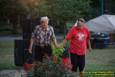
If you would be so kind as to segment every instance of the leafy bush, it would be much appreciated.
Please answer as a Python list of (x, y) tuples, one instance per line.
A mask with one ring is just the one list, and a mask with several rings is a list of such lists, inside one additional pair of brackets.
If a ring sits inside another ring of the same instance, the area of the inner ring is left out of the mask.
[(44, 58), (44, 59), (42, 63), (38, 63), (38, 64), (33, 73), (34, 76), (32, 77), (74, 77), (74, 76), (71, 71), (71, 68), (67, 67), (71, 65), (68, 64), (68, 66), (64, 67), (63, 63), (60, 61), (59, 63), (57, 58), (56, 60), (56, 57), (52, 57), (48, 59)]

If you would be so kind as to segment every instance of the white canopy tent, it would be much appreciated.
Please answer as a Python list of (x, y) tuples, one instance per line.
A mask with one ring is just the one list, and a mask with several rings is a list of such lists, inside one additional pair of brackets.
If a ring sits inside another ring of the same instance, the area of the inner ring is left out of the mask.
[(115, 34), (115, 15), (104, 15), (100, 16), (91, 20), (90, 20), (86, 23), (90, 31), (97, 32), (114, 32)]

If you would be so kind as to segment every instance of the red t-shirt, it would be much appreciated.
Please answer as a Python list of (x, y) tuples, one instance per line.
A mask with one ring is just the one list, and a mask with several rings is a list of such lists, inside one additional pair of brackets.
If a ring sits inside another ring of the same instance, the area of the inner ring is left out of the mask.
[(85, 55), (86, 54), (87, 46), (87, 41), (89, 41), (90, 37), (90, 33), (88, 29), (86, 29), (88, 28), (84, 26), (82, 29), (78, 29), (77, 27), (72, 27), (72, 28), (68, 33), (66, 37), (67, 38), (65, 39), (70, 41), (69, 51), (74, 54), (81, 55)]

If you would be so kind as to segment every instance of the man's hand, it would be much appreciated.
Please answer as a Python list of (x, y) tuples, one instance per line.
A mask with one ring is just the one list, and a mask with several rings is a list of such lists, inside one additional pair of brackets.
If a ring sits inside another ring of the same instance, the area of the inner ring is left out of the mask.
[(57, 46), (60, 48), (64, 48), (64, 47), (63, 43), (62, 43)]
[(32, 53), (32, 48), (29, 48), (28, 50), (31, 55)]
[(30, 45), (28, 49), (29, 53), (32, 54), (32, 53), (33, 41), (35, 39), (31, 38), (30, 41)]
[(88, 51), (91, 52), (92, 50), (92, 48), (89, 48)]

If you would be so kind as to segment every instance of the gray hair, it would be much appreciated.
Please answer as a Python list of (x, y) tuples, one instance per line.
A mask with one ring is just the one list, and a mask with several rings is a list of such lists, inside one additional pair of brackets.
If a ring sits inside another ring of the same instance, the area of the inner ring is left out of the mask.
[(42, 17), (41, 17), (40, 21), (47, 21), (45, 20), (49, 21), (49, 18), (46, 16)]

